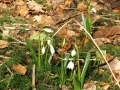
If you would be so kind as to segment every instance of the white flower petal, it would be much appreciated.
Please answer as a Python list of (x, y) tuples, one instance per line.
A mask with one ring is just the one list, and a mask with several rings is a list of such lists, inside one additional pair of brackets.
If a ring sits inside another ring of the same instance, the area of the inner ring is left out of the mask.
[(50, 33), (54, 32), (52, 30), (48, 28), (44, 28), (44, 31)]
[(76, 55), (76, 51), (74, 49), (73, 51), (72, 49), (71, 54), (72, 57)]
[(54, 47), (51, 45), (50, 46), (50, 51), (52, 55), (55, 53)]
[(74, 67), (74, 63), (71, 61), (70, 61), (67, 66), (67, 68), (72, 69), (72, 71)]
[(45, 47), (43, 45), (42, 50), (42, 54), (46, 53), (45, 52)]
[(50, 45), (51, 41), (52, 40), (47, 40), (47, 44)]
[(90, 9), (92, 10), (92, 12), (96, 13), (97, 12), (95, 8)]

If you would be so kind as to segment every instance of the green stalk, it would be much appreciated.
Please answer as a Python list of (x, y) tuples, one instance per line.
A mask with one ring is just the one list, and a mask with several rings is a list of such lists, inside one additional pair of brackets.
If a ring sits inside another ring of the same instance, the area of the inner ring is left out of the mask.
[[(61, 78), (62, 84), (65, 84), (64, 80), (65, 82), (64, 76), (65, 78), (64, 73), (65, 73), (64, 70), (65, 72), (64, 67), (64, 62), (65, 61), (61, 60)], [(62, 55), (62, 60), (63, 58), (63, 53)]]
[(47, 67), (48, 63), (48, 58), (47, 60), (48, 56), (47, 58), (48, 54), (48, 47), (46, 48), (45, 59), (45, 64)]
[(81, 73), (80, 68), (79, 55), (79, 51), (77, 45), (75, 43), (75, 49), (76, 47), (77, 54), (78, 66), (78, 79), (80, 82), (80, 71)]
[(39, 31), (39, 35), (38, 46), (38, 66), (41, 67), (41, 61), (40, 63), (41, 57), (40, 55), (41, 51), (40, 53), (41, 49), (40, 50), (41, 46), (41, 42), (40, 39), (41, 41), (40, 37), (40, 33)]

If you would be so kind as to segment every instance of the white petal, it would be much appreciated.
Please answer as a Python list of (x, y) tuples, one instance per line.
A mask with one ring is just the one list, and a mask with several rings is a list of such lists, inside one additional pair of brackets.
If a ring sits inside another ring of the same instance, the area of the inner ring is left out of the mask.
[(45, 52), (45, 47), (43, 45), (42, 50), (42, 54), (46, 53)]
[(90, 9), (92, 10), (92, 12), (96, 13), (97, 12), (95, 8)]
[(72, 49), (71, 54), (72, 57), (76, 55), (76, 51), (74, 49), (73, 51)]
[(52, 55), (55, 53), (54, 47), (51, 45), (50, 47), (50, 51)]
[(44, 31), (50, 33), (54, 32), (52, 30), (48, 28), (44, 28)]
[(50, 45), (51, 41), (52, 40), (47, 40), (47, 44)]
[(74, 67), (74, 63), (71, 61), (70, 61), (67, 66), (67, 68), (72, 69), (72, 71)]

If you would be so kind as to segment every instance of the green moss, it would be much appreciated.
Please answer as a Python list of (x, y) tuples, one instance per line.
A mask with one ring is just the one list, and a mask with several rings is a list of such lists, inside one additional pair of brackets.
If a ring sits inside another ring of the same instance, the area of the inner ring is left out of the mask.
[(14, 74), (10, 83), (10, 86), (8, 86), (12, 89), (16, 89), (15, 88), (19, 90), (29, 90), (31, 88), (32, 84), (31, 85), (31, 80), (25, 76), (22, 76), (18, 74), (15, 74), (15, 76)]
[(120, 57), (120, 46), (110, 45), (112, 44), (108, 44), (101, 46), (102, 51), (103, 50), (106, 50), (107, 52), (108, 53), (114, 56)]
[(107, 89), (110, 90), (120, 90), (120, 88), (117, 86), (111, 86)]

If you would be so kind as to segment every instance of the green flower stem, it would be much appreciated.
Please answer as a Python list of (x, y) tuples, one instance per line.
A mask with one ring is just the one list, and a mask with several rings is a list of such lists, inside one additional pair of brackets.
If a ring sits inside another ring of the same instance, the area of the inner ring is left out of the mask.
[(45, 64), (47, 67), (48, 63), (48, 58), (47, 60), (48, 56), (47, 58), (48, 54), (48, 48), (46, 48), (46, 52), (45, 55), (46, 53), (45, 58)]
[[(64, 62), (65, 61), (61, 60), (61, 83), (64, 84), (65, 83), (64, 80), (64, 76), (65, 78), (64, 73)], [(63, 53), (62, 55), (62, 60), (63, 58)]]
[(40, 39), (41, 41), (40, 37), (40, 33), (39, 31), (39, 35), (38, 46), (38, 66), (41, 67), (41, 61), (40, 63), (41, 57), (40, 55), (41, 51), (40, 53), (41, 49), (41, 43)]

